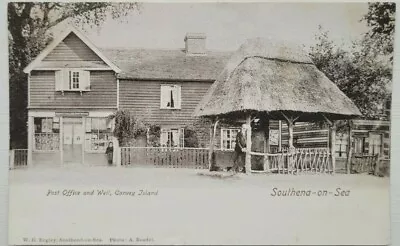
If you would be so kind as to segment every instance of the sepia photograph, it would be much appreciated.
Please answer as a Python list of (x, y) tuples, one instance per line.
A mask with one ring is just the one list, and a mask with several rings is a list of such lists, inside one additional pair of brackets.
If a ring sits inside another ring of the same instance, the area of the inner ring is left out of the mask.
[(224, 244), (303, 245), (307, 244), (334, 245), (386, 245), (390, 243), (391, 110), (395, 38), (396, 4), (392, 2), (205, 2), (201, 3), (123, 2), (8, 2), (9, 122), (9, 245), (193, 245)]

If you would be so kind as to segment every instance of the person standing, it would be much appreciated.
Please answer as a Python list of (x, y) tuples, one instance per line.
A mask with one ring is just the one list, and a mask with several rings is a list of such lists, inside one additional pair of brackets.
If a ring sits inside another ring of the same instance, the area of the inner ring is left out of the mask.
[(109, 166), (110, 165), (112, 165), (113, 161), (113, 143), (111, 142), (110, 141), (107, 148), (106, 149), (106, 153)]
[(240, 167), (244, 170), (244, 165), (245, 153), (246, 143), (244, 135), (244, 130), (245, 132), (246, 126), (244, 125), (242, 125), (242, 127), (239, 131), (236, 136), (236, 140), (234, 158), (234, 164), (232, 168), (232, 171), (237, 172)]

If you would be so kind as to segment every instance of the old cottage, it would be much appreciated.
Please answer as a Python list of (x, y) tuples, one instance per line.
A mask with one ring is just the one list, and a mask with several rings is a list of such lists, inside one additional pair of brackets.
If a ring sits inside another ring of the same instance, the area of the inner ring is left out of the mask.
[[(105, 149), (111, 141), (118, 147), (117, 141), (113, 135), (114, 120), (108, 117), (120, 109), (128, 110), (149, 123), (160, 126), (159, 146), (178, 148), (185, 148), (185, 127), (196, 123), (197, 118), (192, 117), (195, 108), (222, 71), (232, 52), (213, 52), (206, 49), (206, 35), (201, 33), (188, 33), (182, 40), (183, 49), (171, 50), (130, 49), (100, 49), (76, 28), (70, 27), (41, 52), (23, 71), (28, 74), (28, 140), (27, 161), (28, 165), (68, 165), (73, 164), (96, 165), (106, 165)], [(365, 152), (375, 146), (373, 151), (389, 155), (389, 134), (388, 123), (367, 122), (384, 127), (356, 127), (354, 132), (359, 131), (354, 143), (356, 149)], [(311, 146), (324, 147), (327, 142), (327, 130), (311, 124), (299, 124), (294, 127), (294, 134), (298, 144), (304, 147)], [(218, 151), (229, 153), (234, 149), (235, 137), (238, 127), (230, 124), (220, 124), (216, 132), (216, 147)], [(284, 148), (287, 143), (287, 126), (279, 121), (270, 121), (270, 149)], [(211, 130), (209, 125), (196, 125), (202, 132), (198, 137), (198, 147), (208, 147)], [(346, 140), (338, 140), (337, 154), (341, 155), (347, 145)], [(117, 157), (121, 153), (115, 152), (114, 163), (120, 162)]]

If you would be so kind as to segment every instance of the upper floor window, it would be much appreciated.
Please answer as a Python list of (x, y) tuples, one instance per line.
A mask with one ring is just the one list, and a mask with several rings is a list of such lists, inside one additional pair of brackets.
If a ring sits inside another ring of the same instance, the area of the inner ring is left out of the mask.
[[(76, 71), (70, 72), (70, 77), (72, 73), (72, 78), (70, 80), (70, 88), (73, 89), (79, 89), (80, 73), (81, 72)], [(72, 83), (72, 87), (71, 85)]]
[(231, 129), (221, 129), (221, 149), (224, 150), (234, 150), (236, 143), (236, 136), (239, 131), (239, 128), (233, 128)]
[(180, 109), (181, 107), (181, 86), (177, 85), (161, 85), (160, 107), (162, 109)]
[(89, 91), (90, 89), (90, 73), (91, 72), (82, 70), (74, 69), (63, 69), (55, 72), (55, 83), (56, 91)]

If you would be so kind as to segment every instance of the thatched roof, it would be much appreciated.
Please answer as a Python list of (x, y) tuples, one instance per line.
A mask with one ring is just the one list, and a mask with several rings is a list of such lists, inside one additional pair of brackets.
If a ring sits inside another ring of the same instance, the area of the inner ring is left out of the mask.
[(207, 54), (203, 56), (190, 56), (186, 55), (184, 50), (156, 50), (146, 49), (124, 48), (102, 49), (102, 52), (114, 62), (122, 71), (119, 75), (119, 79), (147, 80), (145, 79), (158, 80), (186, 80), (190, 81), (207, 80), (211, 82), (215, 81), (223, 69), (228, 59), (232, 53), (228, 52), (207, 51)]
[(273, 118), (281, 118), (279, 111), (296, 112), (301, 112), (300, 120), (315, 120), (324, 113), (333, 119), (339, 119), (350, 118), (360, 115), (360, 112), (353, 102), (331, 81), (320, 71), (316, 67), (308, 56), (301, 48), (292, 44), (258, 38), (249, 40), (239, 48), (237, 52), (232, 55), (219, 77), (210, 88), (194, 112), (194, 116), (240, 115), (243, 111), (266, 112)]

